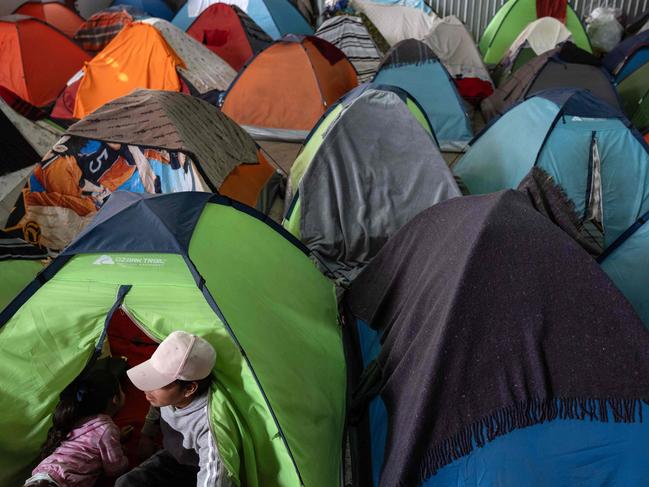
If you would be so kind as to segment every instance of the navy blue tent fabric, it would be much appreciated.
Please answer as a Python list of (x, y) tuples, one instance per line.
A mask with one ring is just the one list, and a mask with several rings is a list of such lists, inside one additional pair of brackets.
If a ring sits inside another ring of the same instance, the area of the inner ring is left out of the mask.
[(387, 417), (387, 441), (380, 482), (382, 486), (419, 485), (446, 466), (503, 435), (525, 427), (557, 419), (629, 423), (640, 421), (641, 402), (649, 398), (649, 336), (633, 309), (590, 256), (534, 208), (524, 194), (511, 190), (493, 194), (452, 199), (421, 213), (395, 235), (353, 283), (344, 300), (353, 317), (369, 324), (380, 335), (381, 347), (374, 362), (367, 366), (354, 401), (359, 408), (377, 392), (385, 405)]
[[(105, 252), (132, 252), (145, 251), (168, 252), (186, 254), (193, 231), (203, 208), (213, 195), (209, 193), (197, 192), (186, 192), (161, 195), (156, 197), (119, 191), (114, 193), (104, 207), (99, 211), (97, 216), (65, 250), (63, 255), (70, 255), (87, 252), (96, 252), (98, 248)], [(104, 225), (109, 219), (111, 225)], [(173, 226), (168, 222), (174, 222)]]
[(602, 61), (603, 66), (620, 82), (620, 75), (624, 76), (623, 71), (632, 71), (634, 69), (627, 70), (625, 66), (629, 60), (638, 49), (645, 48), (649, 48), (649, 29), (626, 39), (619, 44), (604, 57)]
[(619, 108), (603, 102), (588, 91), (572, 88), (558, 88), (543, 91), (533, 95), (552, 101), (562, 108), (560, 115), (572, 115), (582, 117), (607, 118), (616, 118), (623, 119), (628, 127), (629, 125), (623, 112)]

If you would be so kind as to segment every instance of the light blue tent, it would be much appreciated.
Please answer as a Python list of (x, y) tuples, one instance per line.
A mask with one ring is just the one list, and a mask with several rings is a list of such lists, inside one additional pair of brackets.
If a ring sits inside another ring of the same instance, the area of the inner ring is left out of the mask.
[[(289, 0), (250, 0), (244, 11), (249, 16), (269, 35), (275, 40), (287, 34), (293, 34), (312, 35), (314, 31), (302, 14), (299, 11)], [(189, 2), (187, 2), (178, 12), (173, 19), (172, 23), (181, 29), (186, 30), (193, 22), (197, 17), (190, 16), (189, 9)]]
[(576, 214), (597, 220), (603, 229), (603, 247), (608, 247), (643, 214), (649, 210), (649, 148), (622, 113), (584, 90), (559, 89), (544, 91), (513, 107), (472, 141), (469, 149), (453, 168), (472, 194), (483, 194), (517, 187), (534, 166), (546, 171), (562, 188), (575, 207)]
[(638, 219), (629, 229), (607, 248), (607, 249), (598, 259), (602, 267), (616, 285), (633, 305), (647, 327), (649, 327), (649, 270), (649, 211)]
[(374, 78), (375, 83), (396, 86), (403, 89), (412, 95), (424, 109), (443, 151), (462, 151), (473, 137), (471, 124), (462, 99), (458, 93), (454, 83), (446, 69), (434, 53), (426, 44), (414, 39), (407, 39), (398, 43), (387, 53)]
[(174, 14), (168, 5), (162, 0), (114, 0), (111, 5), (114, 6), (125, 5), (134, 7), (154, 17), (157, 17), (169, 21), (173, 18)]

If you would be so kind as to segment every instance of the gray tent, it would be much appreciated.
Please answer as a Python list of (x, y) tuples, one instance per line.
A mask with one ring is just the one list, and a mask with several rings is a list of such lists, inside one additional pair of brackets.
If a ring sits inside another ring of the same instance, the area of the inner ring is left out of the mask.
[(358, 74), (358, 78), (361, 83), (369, 80), (374, 75), (383, 56), (360, 18), (348, 15), (341, 15), (325, 20), (314, 35), (325, 40), (332, 44), (342, 51), (353, 65)]
[(605, 69), (601, 67), (599, 59), (570, 42), (566, 42), (561, 47), (548, 51), (529, 61), (514, 73), (490, 96), (482, 102), (481, 109), (484, 116), (487, 121), (506, 112), (512, 106), (528, 97), (547, 89), (556, 88), (581, 88), (587, 90), (616, 109), (621, 109), (620, 102), (611, 77)]
[(292, 169), (289, 182), (290, 188), (295, 194), (285, 216), (284, 226), (307, 245), (318, 260), (323, 270), (335, 278), (350, 282), (373, 257), (393, 234), (419, 212), (437, 203), (461, 194), (441, 155), (424, 112), (409, 94), (395, 87), (371, 84), (361, 86), (347, 95), (323, 117), (313, 130)]

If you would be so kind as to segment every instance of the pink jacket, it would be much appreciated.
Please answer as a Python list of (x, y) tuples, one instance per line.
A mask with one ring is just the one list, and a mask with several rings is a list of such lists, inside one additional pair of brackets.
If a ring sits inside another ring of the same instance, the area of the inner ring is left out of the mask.
[(109, 476), (115, 476), (125, 471), (129, 465), (120, 443), (120, 432), (118, 428), (109, 416), (101, 414), (90, 419), (80, 426), (72, 430), (61, 444), (51, 455), (46, 458), (33, 470), (32, 475), (39, 473), (47, 473), (62, 487), (92, 487), (102, 472)]

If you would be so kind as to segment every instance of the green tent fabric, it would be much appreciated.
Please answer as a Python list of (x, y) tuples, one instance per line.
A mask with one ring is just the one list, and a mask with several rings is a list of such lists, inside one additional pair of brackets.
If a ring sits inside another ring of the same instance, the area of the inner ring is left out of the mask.
[(20, 238), (12, 238), (0, 230), (0, 311), (8, 305), (36, 276), (44, 267), (45, 260), (47, 259), (47, 252), (43, 249), (32, 245)]
[(623, 80), (618, 84), (618, 91), (622, 100), (623, 108), (627, 116), (635, 127), (644, 132), (649, 126), (649, 64), (645, 64)]
[(17, 296), (24, 287), (26, 287), (43, 268), (43, 264), (38, 260), (7, 259), (9, 260), (0, 260), (0, 274), (2, 281), (0, 288), (0, 309), (2, 309)]
[[(495, 64), (499, 62), (509, 47), (529, 23), (537, 19), (536, 0), (508, 0), (495, 15), (487, 26), (480, 40), (479, 47), (486, 64)], [(579, 47), (592, 53), (590, 42), (585, 30), (579, 18), (570, 5), (568, 5), (566, 15), (566, 26), (572, 35), (572, 41)]]
[(346, 374), (333, 285), (320, 274), (297, 241), (253, 210), (223, 197), (202, 193), (177, 193), (154, 197), (117, 192), (81, 235), (0, 314), (0, 408), (0, 486), (21, 485), (51, 423), (51, 414), (62, 391), (100, 351), (102, 334), (121, 291), (121, 308), (142, 331), (158, 342), (178, 328), (206, 338), (218, 352), (210, 399), (210, 421), (215, 441), (234, 484), (250, 486), (334, 486), (339, 484), (342, 453)]

